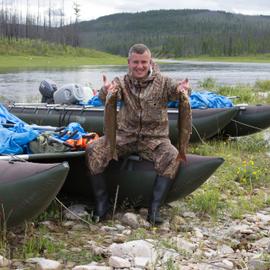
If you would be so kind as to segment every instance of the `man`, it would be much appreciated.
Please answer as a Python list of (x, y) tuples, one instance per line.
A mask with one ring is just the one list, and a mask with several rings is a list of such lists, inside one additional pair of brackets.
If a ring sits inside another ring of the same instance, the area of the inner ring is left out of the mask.
[[(128, 56), (128, 64), (129, 72), (122, 78), (116, 77), (112, 82), (108, 82), (107, 78), (103, 76), (104, 85), (99, 92), (99, 97), (104, 101), (109, 91), (116, 94), (121, 103), (120, 109), (117, 118), (116, 152), (119, 157), (135, 152), (143, 158), (153, 161), (157, 175), (155, 180), (151, 202), (149, 208), (147, 220), (153, 224), (161, 224), (163, 220), (160, 215), (159, 209), (172, 183), (179, 166), (181, 160), (185, 160), (186, 145), (180, 146), (180, 151), (178, 157), (178, 151), (171, 143), (169, 139), (169, 130), (167, 108), (167, 102), (171, 100), (182, 100), (186, 107), (185, 113), (180, 117), (189, 121), (191, 126), (191, 112), (188, 100), (187, 92), (190, 87), (187, 80), (181, 81), (180, 83), (161, 75), (157, 67), (153, 64), (150, 50), (143, 44), (135, 44), (130, 48)], [(87, 165), (91, 174), (91, 181), (96, 201), (96, 205), (94, 213), (95, 219), (99, 220), (104, 218), (109, 208), (108, 195), (105, 182), (102, 173), (111, 160), (110, 149), (105, 143), (105, 138), (102, 137), (87, 147), (86, 155)], [(184, 131), (187, 137), (182, 141), (187, 141), (190, 135), (191, 129)]]

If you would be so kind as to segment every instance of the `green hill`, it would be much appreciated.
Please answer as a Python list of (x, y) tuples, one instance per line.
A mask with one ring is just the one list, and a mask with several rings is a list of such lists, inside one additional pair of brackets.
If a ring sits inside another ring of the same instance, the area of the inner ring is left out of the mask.
[(129, 47), (135, 43), (145, 43), (152, 49), (156, 56), (176, 57), (205, 55), (212, 56), (237, 56), (261, 54), (270, 52), (270, 16), (251, 16), (238, 14), (234, 14), (220, 11), (198, 10), (159, 10), (157, 11), (151, 11), (135, 13), (122, 13), (101, 17), (95, 20), (81, 22), (78, 26), (81, 46), (85, 47), (89, 47), (108, 52), (113, 54), (126, 55)]

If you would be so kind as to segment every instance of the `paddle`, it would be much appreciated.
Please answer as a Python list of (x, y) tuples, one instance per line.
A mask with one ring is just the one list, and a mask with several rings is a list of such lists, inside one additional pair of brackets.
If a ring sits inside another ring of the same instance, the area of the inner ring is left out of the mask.
[[(64, 126), (62, 127), (45, 126), (32, 125), (25, 125), (25, 127), (28, 127), (36, 130), (45, 131), (52, 131), (57, 132), (61, 131), (66, 128)], [(13, 123), (1, 123), (2, 126), (7, 128), (12, 127), (13, 127), (17, 124)]]

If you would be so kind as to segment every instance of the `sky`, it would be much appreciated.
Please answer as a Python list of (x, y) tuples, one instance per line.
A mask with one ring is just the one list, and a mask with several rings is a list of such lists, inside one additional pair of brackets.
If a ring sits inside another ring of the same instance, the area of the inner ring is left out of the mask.
[(234, 13), (238, 13), (250, 15), (270, 15), (270, 0), (254, 0), (250, 1), (246, 0), (1, 0), (7, 3), (9, 3), (11, 7), (20, 10), (26, 10), (27, 2), (30, 14), (36, 14), (40, 11), (40, 14), (47, 14), (50, 3), (52, 8), (54, 9), (55, 15), (60, 14), (64, 9), (65, 18), (69, 20), (75, 19), (74, 10), (74, 3), (77, 2), (80, 12), (79, 21), (92, 20), (102, 16), (116, 13), (129, 12), (137, 12), (150, 10), (169, 9), (201, 9), (220, 10)]
[[(235, 13), (241, 13), (251, 15), (257, 14), (264, 15), (270, 15), (270, 0), (254, 0), (250, 1), (246, 0), (77, 0), (77, 2), (80, 6), (81, 12), (80, 20), (88, 20), (95, 19), (101, 16), (122, 12), (137, 12), (150, 10), (167, 9), (199, 9), (222, 10)], [(68, 1), (66, 0), (66, 4), (74, 2), (75, 1)], [(68, 11), (72, 13), (72, 10)]]

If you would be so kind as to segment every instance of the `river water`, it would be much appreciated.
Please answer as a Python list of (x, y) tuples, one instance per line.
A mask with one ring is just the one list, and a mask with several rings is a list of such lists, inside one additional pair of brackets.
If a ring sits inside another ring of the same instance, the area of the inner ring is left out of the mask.
[[(65, 84), (72, 83), (77, 83), (84, 86), (90, 83), (92, 88), (99, 89), (102, 85), (102, 74), (105, 74), (110, 80), (117, 76), (125, 74), (128, 66), (124, 66), (83, 66), (78, 68), (58, 69), (19, 70), (21, 71), (8, 72), (0, 74), (0, 95), (11, 101), (22, 102), (40, 101), (39, 85), (42, 80), (50, 79), (56, 82), (58, 88)], [(166, 60), (166, 64), (160, 66), (162, 73), (176, 79), (189, 78), (193, 89), (199, 90), (200, 82), (208, 78), (212, 78), (220, 85), (252, 84), (259, 80), (270, 80), (270, 64), (248, 63), (230, 63), (208, 62), (197, 62)]]

